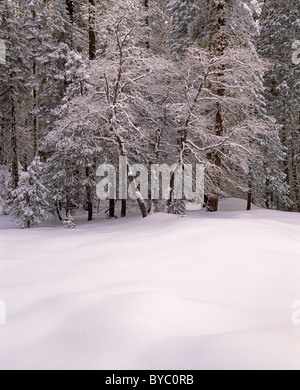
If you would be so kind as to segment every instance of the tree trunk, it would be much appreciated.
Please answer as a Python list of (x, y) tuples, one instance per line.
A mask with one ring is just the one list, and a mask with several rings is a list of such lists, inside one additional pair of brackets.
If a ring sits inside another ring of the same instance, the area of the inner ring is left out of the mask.
[(60, 210), (58, 204), (56, 204), (56, 209), (59, 220), (62, 221), (63, 219), (61, 216)]
[(252, 205), (252, 184), (250, 180), (249, 179), (248, 185), (249, 187), (247, 199), (247, 211), (251, 211)]
[(291, 162), (292, 166), (291, 169), (292, 171), (291, 175), (292, 179), (292, 187), (294, 194), (294, 210), (298, 212), (300, 212), (300, 182), (299, 178), (298, 169), (297, 154), (295, 149), (297, 144), (295, 133), (295, 129), (293, 129), (292, 132), (291, 153)]
[(115, 218), (115, 209), (116, 201), (113, 199), (112, 198), (109, 202), (109, 218)]
[[(149, 216), (147, 207), (145, 201), (142, 196), (139, 190), (137, 184), (136, 186), (135, 180), (133, 176), (129, 174), (128, 176), (129, 184), (134, 183), (135, 189), (136, 187), (137, 201), (143, 218), (145, 218)], [(127, 161), (128, 171), (129, 172), (131, 171), (130, 166)]]
[[(286, 149), (286, 152), (285, 157), (283, 163), (283, 171), (286, 176), (286, 178), (285, 180), (287, 185), (290, 187), (290, 163), (289, 165), (290, 157), (290, 150), (289, 143), (287, 140), (288, 137), (287, 132), (287, 127), (285, 126), (283, 126), (281, 133), (281, 140), (283, 145)], [(292, 209), (290, 205), (287, 209), (288, 211), (292, 211)], [(280, 208), (284, 206), (281, 201), (280, 204)]]
[[(33, 149), (34, 155), (36, 155), (38, 150), (38, 122), (36, 112), (34, 112), (33, 117)], [(33, 105), (34, 111), (36, 111), (37, 105), (37, 91), (35, 87), (34, 86), (33, 93)], [(33, 66), (33, 75), (35, 79), (37, 73), (36, 66), (36, 62), (34, 59)]]
[[(94, 60), (96, 59), (96, 38), (94, 29), (95, 19), (95, 0), (89, 0), (89, 60), (93, 61)], [(88, 215), (88, 221), (92, 221), (93, 219), (93, 208), (92, 195), (92, 191), (91, 187), (89, 183), (90, 177), (90, 170), (88, 166), (86, 169), (86, 175), (88, 183), (87, 186), (87, 193)]]
[(95, 0), (89, 0), (89, 59), (91, 60), (95, 60), (96, 58), (96, 42), (95, 23), (95, 11), (96, 13), (95, 6)]
[[(218, 190), (220, 187), (221, 180), (220, 171), (219, 171), (221, 167), (222, 163), (221, 162), (221, 155), (220, 151), (215, 151), (213, 155), (213, 158), (214, 164), (216, 168), (215, 177), (213, 182), (215, 187), (214, 191), (209, 198), (208, 203), (208, 211), (211, 212), (216, 212), (218, 211), (219, 203), (219, 195)], [(219, 103), (217, 104), (216, 127), (216, 135), (220, 138), (223, 134), (223, 120), (222, 116), (221, 107)], [(225, 89), (219, 89), (218, 92), (218, 96), (224, 96), (225, 91), (223, 90)]]
[(270, 201), (270, 181), (268, 178), (266, 181), (266, 208), (269, 209), (270, 209), (271, 206)]
[(88, 166), (86, 169), (87, 184), (86, 188), (87, 196), (88, 214), (88, 221), (92, 221), (93, 219), (93, 206), (92, 195), (92, 191), (89, 180), (90, 180), (90, 171)]
[(146, 48), (149, 49), (150, 49), (150, 33), (149, 28), (150, 24), (149, 17), (149, 1), (151, 0), (144, 0), (145, 10), (146, 8), (146, 14), (145, 23), (147, 31), (146, 32)]
[[(215, 150), (212, 155), (214, 164), (216, 168), (215, 175), (213, 180), (214, 188), (209, 198), (208, 205), (208, 212), (214, 212), (218, 211), (219, 201), (219, 192), (221, 181), (220, 169), (222, 165), (221, 157), (221, 153), (219, 150)], [(222, 137), (224, 134), (224, 128), (223, 119), (222, 106), (220, 102), (225, 95), (225, 90), (222, 86), (217, 89), (217, 96), (221, 99), (217, 104), (217, 109), (215, 125), (215, 135), (218, 137)], [(224, 13), (224, 2), (219, 0), (219, 3), (216, 5), (217, 9), (218, 27), (218, 31), (222, 30), (225, 24)], [(219, 58), (223, 56), (227, 45), (227, 38), (223, 33), (218, 40), (215, 49), (216, 53)], [(220, 66), (220, 72), (217, 76), (221, 82), (224, 75), (224, 66)], [(229, 1), (225, 0), (225, 3)]]
[(125, 199), (123, 199), (122, 202), (121, 214), (121, 218), (123, 218), (127, 216), (127, 200)]
[(17, 137), (16, 116), (15, 109), (15, 105), (13, 97), (13, 92), (11, 95), (12, 104), (11, 115), (12, 127), (11, 142), (12, 164), (12, 181), (13, 189), (17, 189), (19, 182), (19, 169), (18, 156)]
[(72, 0), (66, 0), (66, 4), (68, 13), (70, 18), (71, 23), (75, 22), (74, 21), (74, 4)]

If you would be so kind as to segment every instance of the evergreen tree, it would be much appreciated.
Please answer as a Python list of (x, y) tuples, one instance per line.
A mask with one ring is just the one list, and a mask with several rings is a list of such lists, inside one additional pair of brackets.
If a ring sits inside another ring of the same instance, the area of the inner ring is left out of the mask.
[[(266, 58), (272, 61), (272, 67), (265, 77), (265, 84), (266, 90), (265, 95), (269, 114), (273, 116), (282, 127), (280, 134), (281, 139), (286, 149), (286, 157), (283, 162), (284, 169), (287, 179), (287, 183), (290, 187), (290, 193), (293, 204), (289, 209), (295, 211), (300, 211), (300, 138), (300, 112), (299, 108), (300, 102), (300, 69), (299, 65), (293, 63), (293, 42), (299, 39), (300, 17), (300, 9), (298, 0), (266, 0), (263, 6), (262, 14), (260, 22), (261, 33), (260, 40), (260, 53)], [(284, 206), (281, 200), (279, 205)]]
[(26, 82), (30, 74), (29, 53), (26, 46), (26, 40), (24, 28), (24, 19), (22, 11), (18, 2), (5, 0), (0, 3), (1, 27), (1, 32), (0, 37), (4, 40), (6, 48), (6, 57), (5, 64), (0, 65), (1, 70), (0, 75), (0, 116), (1, 138), (1, 162), (11, 166), (12, 188), (17, 188), (19, 177), (19, 163), (24, 167), (32, 160), (31, 136), (28, 130), (26, 121), (28, 116), (29, 108), (27, 96)]
[(48, 199), (48, 192), (41, 180), (41, 176), (43, 169), (43, 165), (40, 161), (39, 157), (36, 157), (28, 169), (28, 171), (23, 173), (20, 177), (20, 181), (17, 189), (12, 192), (11, 197), (10, 214), (16, 222), (19, 227), (24, 229), (26, 228), (30, 228), (41, 223), (51, 218), (52, 214), (51, 213), (52, 209)]

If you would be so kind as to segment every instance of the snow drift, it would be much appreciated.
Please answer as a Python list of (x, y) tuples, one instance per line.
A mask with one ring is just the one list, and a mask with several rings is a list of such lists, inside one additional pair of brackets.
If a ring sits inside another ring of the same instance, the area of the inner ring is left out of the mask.
[(300, 327), (292, 324), (292, 303), (300, 298), (300, 215), (258, 210), (250, 212), (232, 211), (232, 203), (228, 202), (222, 207), (229, 211), (211, 215), (206, 213), (192, 213), (186, 218), (159, 214), (144, 220), (135, 218), (124, 220), (101, 220), (90, 223), (80, 222), (75, 230), (64, 230), (61, 225), (50, 225), (26, 231), (16, 230), (6, 217), (0, 217), (1, 237), (1, 262), (0, 297), (7, 305), (7, 326), (0, 326), (0, 369), (300, 369)]

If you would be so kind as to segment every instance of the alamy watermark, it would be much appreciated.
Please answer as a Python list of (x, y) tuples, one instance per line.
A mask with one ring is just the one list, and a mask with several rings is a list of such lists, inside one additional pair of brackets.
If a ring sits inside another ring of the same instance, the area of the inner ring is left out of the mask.
[(300, 40), (295, 40), (292, 45), (292, 47), (295, 51), (293, 52), (292, 57), (293, 64), (298, 65), (300, 64)]
[(0, 301), (0, 325), (5, 325), (6, 323), (6, 306), (4, 302), (2, 301)]
[(108, 164), (103, 164), (98, 167), (96, 176), (102, 178), (97, 185), (97, 195), (100, 200), (125, 200), (129, 198), (136, 201), (139, 197), (147, 200), (151, 194), (151, 200), (186, 200), (186, 210), (199, 210), (203, 208), (204, 202), (204, 183), (205, 177), (203, 164), (198, 164), (194, 167), (190, 164), (175, 164), (171, 166), (164, 164), (160, 165), (154, 164), (148, 169), (144, 164), (139, 164), (129, 165), (126, 157), (120, 156), (118, 170), (115, 166)]
[(299, 301), (295, 301), (292, 305), (292, 311), (293, 309), (292, 317), (292, 321), (293, 325), (300, 325), (300, 299)]
[(5, 65), (6, 63), (6, 48), (5, 41), (2, 39), (0, 39), (0, 63), (1, 65)]

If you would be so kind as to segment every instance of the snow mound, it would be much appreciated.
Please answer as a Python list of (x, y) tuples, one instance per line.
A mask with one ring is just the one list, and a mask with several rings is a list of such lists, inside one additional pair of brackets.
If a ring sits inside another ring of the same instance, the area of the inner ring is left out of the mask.
[[(247, 201), (242, 199), (236, 198), (230, 198), (228, 199), (224, 199), (220, 201), (219, 206), (219, 211), (225, 211), (223, 212), (234, 211), (246, 211), (247, 209)], [(252, 205), (252, 210), (259, 210), (259, 208), (254, 205)]]

